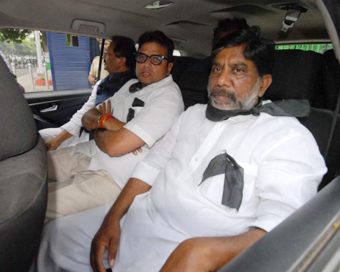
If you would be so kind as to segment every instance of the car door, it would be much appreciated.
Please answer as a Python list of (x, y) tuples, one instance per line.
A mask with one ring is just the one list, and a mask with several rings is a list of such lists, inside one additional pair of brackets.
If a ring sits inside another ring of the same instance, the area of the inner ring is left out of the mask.
[(88, 99), (91, 93), (91, 89), (85, 89), (83, 90), (69, 90), (46, 92), (25, 93), (24, 95), (33, 114), (38, 130), (51, 127), (58, 127), (68, 122), (74, 113), (81, 108)]

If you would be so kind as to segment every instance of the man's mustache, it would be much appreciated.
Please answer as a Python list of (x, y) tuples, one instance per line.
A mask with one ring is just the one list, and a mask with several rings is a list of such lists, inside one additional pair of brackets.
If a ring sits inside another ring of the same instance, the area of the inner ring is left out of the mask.
[(227, 91), (222, 88), (216, 87), (218, 88), (211, 89), (210, 92), (209, 97), (214, 96), (212, 97), (219, 96), (225, 96), (232, 100), (235, 104), (237, 102), (236, 97), (236, 95), (234, 93)]

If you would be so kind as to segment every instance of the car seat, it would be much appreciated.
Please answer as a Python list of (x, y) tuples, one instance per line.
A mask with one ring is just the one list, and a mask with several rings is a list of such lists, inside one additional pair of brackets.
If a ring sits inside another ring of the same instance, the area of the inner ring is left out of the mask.
[(46, 210), (47, 198), (47, 187), (46, 183), (47, 169), (47, 156), (46, 149), (42, 140), (38, 135), (35, 123), (31, 112), (23, 95), (15, 79), (5, 64), (2, 58), (0, 58), (0, 107), (2, 112), (0, 126), (0, 170), (1, 174), (0, 181), (0, 268), (2, 272), (28, 271), (37, 252), (39, 245)]

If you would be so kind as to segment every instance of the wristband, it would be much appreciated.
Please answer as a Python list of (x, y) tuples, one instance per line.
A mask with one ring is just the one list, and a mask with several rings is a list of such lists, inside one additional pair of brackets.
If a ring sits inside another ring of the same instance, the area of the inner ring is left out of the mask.
[(99, 123), (99, 125), (101, 128), (105, 128), (104, 125), (107, 119), (112, 118), (114, 117), (110, 114), (108, 114), (106, 115), (101, 116)]

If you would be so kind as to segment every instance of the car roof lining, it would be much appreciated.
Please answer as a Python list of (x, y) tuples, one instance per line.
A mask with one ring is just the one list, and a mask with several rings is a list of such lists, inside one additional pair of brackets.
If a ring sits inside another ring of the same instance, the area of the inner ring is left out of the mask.
[[(206, 56), (210, 54), (213, 30), (219, 20), (227, 18), (245, 18), (249, 25), (259, 25), (263, 31), (273, 40), (278, 40), (278, 33), (282, 26), (282, 21), (285, 15), (285, 11), (274, 8), (273, 5), (279, 3), (293, 2), (300, 5), (308, 6), (308, 11), (302, 14), (285, 40), (279, 40), (282, 42), (304, 40), (329, 40), (323, 20), (313, 1), (254, 0), (250, 3), (233, 0), (226, 1), (218, 0), (189, 0), (185, 1), (173, 0), (174, 4), (167, 8), (154, 11), (145, 9), (145, 5), (150, 4), (150, 0), (141, 0), (137, 2), (132, 0), (118, 1), (96, 0), (84, 0), (80, 1), (70, 0), (47, 1), (33, 0), (2, 0), (0, 4), (1, 16), (0, 28), (26, 28), (88, 36), (109, 38), (113, 35), (128, 35), (136, 41), (141, 33), (147, 30), (158, 29), (163, 31), (169, 36), (182, 42), (176, 44), (177, 49), (181, 50), (192, 56)], [(104, 33), (96, 33), (96, 28), (83, 26), (78, 29), (72, 29), (72, 24), (76, 19), (103, 24), (105, 28)]]

